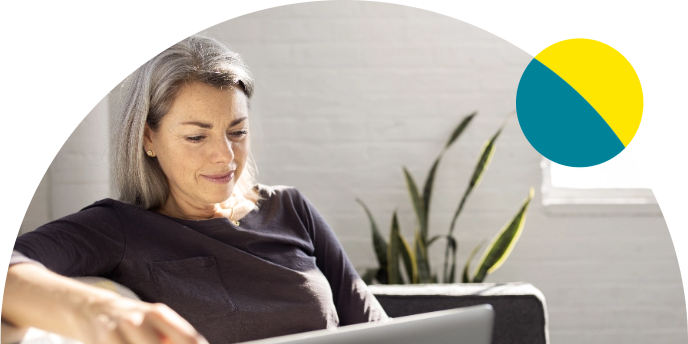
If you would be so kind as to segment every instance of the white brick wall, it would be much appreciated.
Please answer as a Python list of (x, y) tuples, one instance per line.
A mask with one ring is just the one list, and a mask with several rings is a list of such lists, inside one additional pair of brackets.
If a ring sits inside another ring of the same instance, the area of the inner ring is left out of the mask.
[(30, 231), (47, 222), (75, 212), (84, 207), (96, 201), (110, 196), (109, 184), (109, 157), (108, 153), (109, 117), (109, 96), (98, 103), (79, 125), (62, 147), (46, 172), (32, 200), (20, 229), (19, 234)]
[(79, 125), (72, 136), (61, 149), (50, 167), (51, 209), (53, 217), (58, 218), (74, 212), (95, 201), (109, 196), (109, 154), (108, 149), (109, 131), (109, 98), (105, 97)]
[(18, 235), (20, 235), (24, 233), (35, 229), (41, 225), (48, 222), (53, 219), (50, 215), (49, 184), (49, 171), (47, 171), (39, 184), (25, 215), (25, 216), (19, 230)]
[[(286, 6), (247, 15), (208, 29), (207, 33), (224, 41), (241, 54), (253, 71), (257, 85), (251, 116), (254, 155), (258, 163), (260, 183), (295, 185), (313, 202), (337, 233), (354, 265), (361, 271), (375, 265), (367, 219), (353, 198), (360, 197), (367, 203), (385, 232), (393, 210), (398, 209), (403, 233), (412, 236), (413, 217), (400, 166), (407, 166), (419, 184), (455, 125), (465, 115), (477, 109), (480, 113), (456, 146), (447, 153), (439, 169), (432, 205), (431, 234), (445, 233), (484, 141), (496, 131), (507, 113), (515, 109), (515, 94), (520, 75), (532, 57), (497, 37), (452, 18), (407, 7), (371, 2), (327, 1)], [(544, 292), (549, 308), (552, 343), (687, 343), (686, 314), (679, 269), (670, 237), (662, 216), (613, 215), (550, 215), (542, 208), (538, 191), (530, 212), (525, 230), (509, 261), (487, 281), (529, 281)], [(492, 237), (519, 207), (529, 187), (541, 185), (540, 155), (529, 145), (513, 116), (500, 138), (491, 168), (469, 201), (457, 225), (460, 265), (478, 242)], [(95, 110), (66, 143), (41, 183), (22, 230), (77, 209), (108, 195), (103, 143), (95, 142), (106, 135), (106, 119), (97, 120)], [(435, 268), (440, 265), (443, 250), (437, 245), (431, 252)]]

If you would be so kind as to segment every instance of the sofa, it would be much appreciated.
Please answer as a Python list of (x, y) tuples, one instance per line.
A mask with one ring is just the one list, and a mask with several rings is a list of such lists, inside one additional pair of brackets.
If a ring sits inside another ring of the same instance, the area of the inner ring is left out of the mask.
[(547, 310), (544, 295), (532, 285), (527, 283), (510, 283), (506, 284), (484, 283), (474, 283), (472, 284), (440, 284), (418, 285), (374, 285), (368, 286), (390, 317), (398, 317), (441, 310), (485, 304), (491, 304), (495, 313), (494, 326), (492, 340), (492, 344), (545, 344), (549, 343)]
[[(491, 304), (495, 312), (493, 335), (493, 344), (549, 344), (547, 325), (547, 312), (544, 295), (531, 284), (523, 283), (496, 284), (492, 283), (474, 284), (440, 284), (418, 285), (374, 285), (368, 286), (390, 317), (396, 317), (482, 304)], [(79, 342), (37, 329), (20, 330), (2, 322), (2, 343), (41, 344), (79, 344)], [(138, 299), (136, 295), (127, 288), (115, 282), (97, 277), (82, 277), (75, 279), (87, 284), (107, 289), (126, 297)]]

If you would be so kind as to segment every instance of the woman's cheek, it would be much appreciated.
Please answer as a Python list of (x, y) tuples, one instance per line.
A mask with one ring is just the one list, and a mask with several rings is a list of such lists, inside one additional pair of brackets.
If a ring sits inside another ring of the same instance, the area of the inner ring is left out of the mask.
[(249, 149), (249, 145), (248, 141), (242, 141), (233, 144), (233, 149), (235, 156), (235, 158), (242, 160), (242, 161), (246, 159), (248, 150)]

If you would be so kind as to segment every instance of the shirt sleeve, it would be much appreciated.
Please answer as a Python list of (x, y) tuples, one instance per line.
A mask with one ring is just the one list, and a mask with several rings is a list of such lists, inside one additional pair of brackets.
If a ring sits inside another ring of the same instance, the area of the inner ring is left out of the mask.
[(9, 265), (10, 266), (21, 263), (29, 263), (37, 265), (42, 267), (46, 267), (44, 265), (34, 260), (27, 257), (20, 252), (13, 249)]
[(59, 274), (70, 277), (85, 276), (102, 276), (113, 270), (118, 265), (122, 258), (125, 246), (125, 237), (122, 225), (114, 205), (101, 201), (72, 214), (46, 224), (33, 231), (20, 236), (15, 243), (11, 264), (26, 262), (33, 263), (40, 263), (50, 270)]
[(298, 190), (294, 189), (303, 205), (305, 214), (305, 218), (313, 243), (317, 266), (325, 276), (330, 284), (336, 309), (342, 326), (359, 323), (388, 320), (388, 316), (375, 297), (369, 290), (354, 268), (333, 231), (321, 215), (314, 207)]

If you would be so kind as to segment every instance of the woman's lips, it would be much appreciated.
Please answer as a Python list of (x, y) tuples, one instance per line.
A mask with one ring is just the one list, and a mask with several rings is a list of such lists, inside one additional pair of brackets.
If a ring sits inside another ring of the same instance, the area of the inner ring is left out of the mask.
[(202, 175), (205, 179), (211, 182), (220, 184), (224, 184), (228, 183), (232, 180), (234, 172), (235, 171), (230, 171), (230, 172), (223, 174), (206, 175)]

